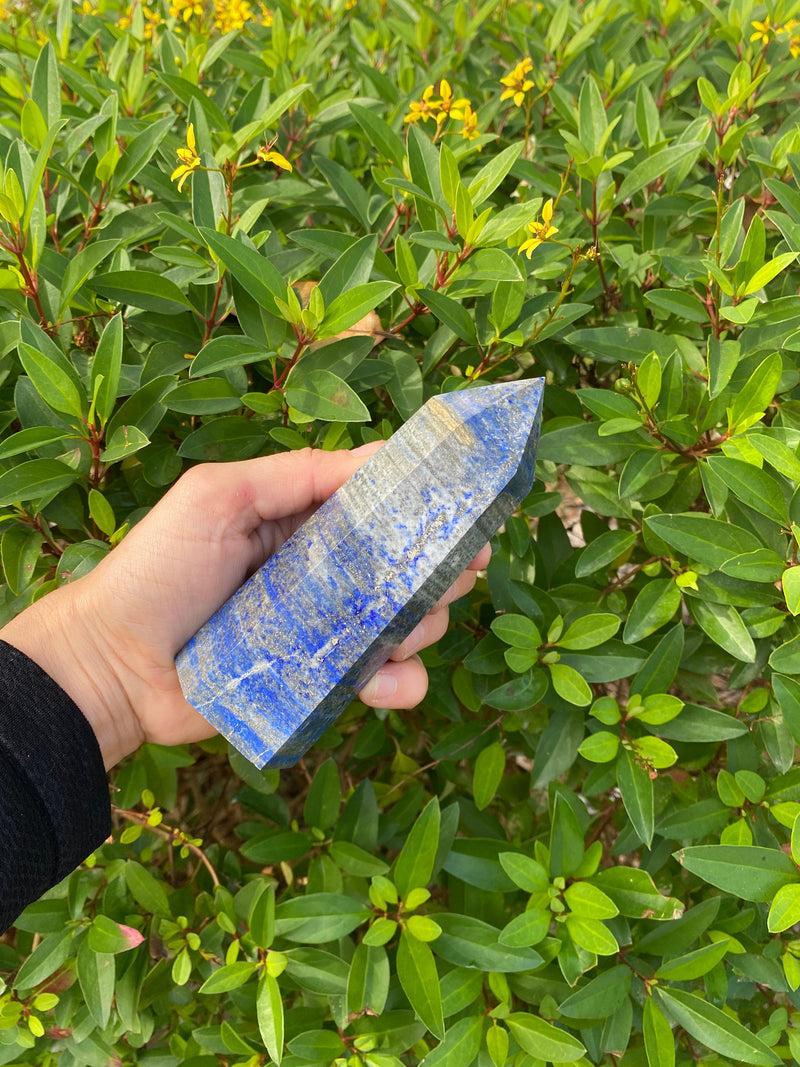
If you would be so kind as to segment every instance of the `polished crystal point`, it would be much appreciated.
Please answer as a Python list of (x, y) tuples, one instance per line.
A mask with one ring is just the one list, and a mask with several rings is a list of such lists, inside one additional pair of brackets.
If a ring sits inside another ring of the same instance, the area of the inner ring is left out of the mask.
[(309, 749), (428, 611), (527, 494), (532, 486), (542, 404), (543, 380), (537, 379), (472, 388), (433, 397), (373, 456), (214, 614), (177, 656), (176, 663), (185, 698), (256, 766), (284, 767), (293, 763)]

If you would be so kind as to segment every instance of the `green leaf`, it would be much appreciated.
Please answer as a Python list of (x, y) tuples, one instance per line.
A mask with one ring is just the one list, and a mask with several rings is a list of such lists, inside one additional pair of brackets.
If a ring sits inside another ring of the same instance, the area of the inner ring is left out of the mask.
[(15, 986), (19, 991), (30, 989), (38, 985), (57, 971), (68, 958), (74, 947), (74, 931), (68, 928), (59, 930), (43, 938), (38, 945), (23, 962), (15, 977)]
[[(800, 635), (785, 642), (773, 651), (769, 659), (769, 663), (773, 670), (788, 675), (800, 674)], [(0, 486), (3, 480), (0, 476)]]
[(57, 123), (61, 115), (61, 85), (57, 57), (52, 42), (48, 41), (43, 45), (35, 64), (31, 81), (31, 97), (36, 104), (47, 126)]
[(477, 808), (481, 810), (487, 807), (494, 797), (502, 781), (506, 763), (506, 755), (503, 746), (498, 742), (494, 742), (481, 750), (474, 764), (473, 783), (473, 794)]
[(5, 507), (13, 503), (52, 497), (79, 479), (79, 473), (61, 461), (53, 459), (36, 459), (21, 463), (0, 475), (0, 507)]
[(320, 155), (316, 155), (312, 158), (314, 164), (324, 177), (332, 190), (350, 214), (366, 231), (370, 231), (370, 223), (366, 208), (368, 198), (364, 189), (345, 167), (333, 160)]
[(556, 641), (557, 647), (572, 650), (583, 650), (595, 647), (610, 639), (618, 630), (620, 623), (618, 616), (607, 613), (599, 613), (584, 616), (571, 624), (565, 633)]
[(256, 998), (256, 1012), (259, 1031), (270, 1056), (276, 1064), (280, 1064), (282, 1058), (284, 1041), (284, 1014), (280, 988), (276, 979), (265, 971), (259, 980)]
[(599, 155), (603, 151), (608, 123), (605, 107), (600, 90), (594, 77), (590, 76), (584, 79), (579, 96), (578, 105), (578, 138), (583, 148), (589, 156)]
[(500, 933), (499, 940), (501, 944), (513, 947), (528, 947), (537, 945), (547, 936), (552, 919), (552, 913), (548, 910), (529, 907), (526, 911), (510, 920)]
[(709, 604), (702, 600), (693, 598), (686, 598), (690, 613), (703, 631), (719, 646), (735, 658), (747, 663), (753, 662), (756, 657), (755, 645), (739, 613), (731, 605)]
[(574, 1063), (587, 1051), (579, 1040), (564, 1030), (557, 1027), (536, 1016), (521, 1011), (506, 1016), (505, 1022), (520, 1047), (538, 1060), (545, 1060), (555, 1064), (562, 1063)]
[(435, 954), (450, 963), (460, 967), (505, 973), (515, 973), (535, 969), (543, 963), (542, 956), (532, 948), (504, 946), (499, 940), (500, 931), (484, 922), (469, 916), (437, 912), (436, 921), (442, 928), (442, 934), (432, 943)]
[(423, 288), (418, 292), (419, 299), (424, 302), (435, 317), (454, 332), (459, 338), (468, 344), (477, 344), (477, 339), (474, 321), (468, 310), (464, 305), (454, 298), (429, 288)]
[(559, 1014), (568, 1019), (588, 1020), (593, 1019), (604, 1020), (614, 1013), (629, 996), (632, 974), (626, 966), (619, 965), (599, 974), (586, 984), (569, 995), (559, 1006)]
[(39, 427), (32, 427), (16, 432), (5, 439), (0, 445), (0, 459), (8, 458), (25, 452), (38, 450), (40, 447), (77, 436), (74, 431), (60, 429), (55, 427), (43, 426)]
[(213, 414), (237, 409), (242, 406), (239, 393), (224, 377), (211, 377), (200, 380), (181, 382), (166, 396), (165, 403), (169, 410), (185, 414), (196, 415)]
[(800, 876), (792, 860), (778, 849), (756, 846), (702, 845), (683, 849), (675, 854), (678, 861), (689, 871), (710, 884), (737, 898), (755, 901), (771, 901), (781, 887), (800, 882)]
[(671, 620), (680, 606), (681, 600), (680, 592), (673, 579), (655, 579), (648, 582), (638, 593), (631, 608), (623, 633), (623, 641), (629, 644), (637, 643)]
[(358, 124), (367, 136), (370, 144), (374, 145), (385, 157), (389, 161), (398, 165), (402, 164), (405, 153), (403, 142), (396, 132), (375, 112), (360, 104), (353, 102), (347, 104)]
[(726, 939), (705, 946), (687, 954), (673, 958), (662, 964), (656, 973), (657, 978), (668, 980), (679, 981), (691, 980), (701, 977), (709, 972), (726, 955), (731, 943)]
[(649, 290), (643, 294), (645, 301), (658, 309), (677, 316), (682, 320), (699, 323), (704, 323), (708, 321), (708, 315), (697, 295), (692, 292), (686, 292), (679, 289), (665, 288)]
[(776, 255), (772, 259), (761, 266), (752, 276), (748, 278), (744, 285), (738, 292), (737, 296), (746, 296), (759, 291), (790, 264), (796, 260), (798, 252), (788, 252)]
[(694, 993), (658, 985), (654, 987), (655, 993), (667, 1014), (696, 1040), (710, 1049), (737, 1062), (742, 1062), (760, 1065), (781, 1063), (780, 1058), (759, 1038), (754, 1035), (735, 1019)]
[(91, 274), (102, 261), (111, 255), (119, 245), (118, 240), (106, 240), (91, 243), (69, 260), (61, 285), (58, 313), (60, 317), (77, 292)]
[(565, 924), (572, 941), (578, 946), (588, 952), (598, 955), (615, 955), (619, 950), (619, 944), (611, 932), (598, 920), (587, 918), (574, 914), (569, 914), (565, 920)]
[(748, 732), (748, 727), (727, 712), (694, 704), (686, 704), (677, 718), (658, 725), (659, 735), (670, 740), (692, 743), (707, 743), (720, 742), (744, 735)]
[(625, 809), (637, 834), (647, 847), (651, 846), (654, 830), (654, 800), (653, 783), (647, 770), (639, 763), (628, 749), (621, 748), (616, 765), (617, 781)]
[(645, 525), (658, 537), (670, 546), (690, 559), (716, 570), (730, 558), (762, 548), (762, 544), (754, 535), (731, 523), (724, 522), (700, 513), (686, 513), (674, 515), (653, 515), (645, 519)]
[(329, 758), (322, 763), (317, 770), (307, 796), (304, 811), (304, 818), (308, 826), (326, 830), (334, 827), (339, 816), (342, 799), (342, 793), (338, 767), (334, 759)]
[(245, 984), (256, 973), (257, 963), (249, 961), (237, 961), (216, 969), (197, 991), (202, 994), (218, 994), (228, 992)]
[(114, 430), (110, 438), (108, 445), (101, 453), (100, 459), (107, 464), (117, 462), (138, 451), (149, 444), (149, 439), (137, 426), (127, 426), (123, 425)]
[(396, 965), (398, 979), (412, 1007), (419, 1018), (434, 1035), (441, 1040), (444, 1035), (444, 1022), (439, 978), (433, 954), (427, 944), (403, 931), (398, 945)]
[(337, 295), (326, 308), (324, 319), (316, 335), (320, 339), (329, 338), (351, 327), (368, 313), (376, 308), (393, 292), (400, 286), (394, 281), (374, 281), (359, 285)]
[(648, 156), (634, 167), (627, 175), (618, 189), (616, 199), (619, 203), (630, 198), (648, 185), (678, 166), (697, 157), (702, 149), (702, 145), (696, 141), (682, 144), (674, 144)]
[(169, 918), (171, 914), (168, 898), (162, 883), (139, 863), (133, 860), (127, 860), (125, 864), (125, 878), (128, 889), (134, 899), (146, 912)]
[(215, 230), (200, 226), (199, 231), (206, 244), (259, 307), (281, 318), (281, 313), (275, 301), (276, 297), (284, 301), (286, 294), (286, 281), (269, 260), (249, 245), (238, 239), (219, 233)]
[(760, 419), (774, 398), (783, 370), (782, 358), (775, 352), (765, 358), (753, 372), (743, 387), (736, 393), (734, 401), (729, 413), (729, 428), (732, 433), (740, 432), (752, 425)]
[(550, 845), (550, 871), (553, 876), (570, 877), (577, 871), (584, 857), (584, 834), (576, 814), (564, 795), (559, 792), (555, 796), (551, 826)]
[(539, 702), (548, 689), (548, 676), (544, 669), (534, 668), (489, 691), (484, 697), (482, 702), (489, 707), (507, 711), (519, 711), (529, 709)]
[[(448, 1028), (443, 1041), (425, 1056), (426, 1067), (462, 1067), (466, 1064), (472, 1064), (480, 1050), (483, 1027), (483, 1021), (475, 1015), (460, 1019)], [(401, 1062), (399, 1059), (396, 1064), (392, 1062), (391, 1067), (400, 1067)]]
[(205, 423), (186, 437), (178, 450), (178, 457), (207, 461), (230, 461), (250, 458), (262, 449), (267, 433), (258, 422), (239, 415), (227, 416), (223, 415)]
[(393, 868), (393, 880), (401, 899), (406, 898), (412, 889), (425, 887), (431, 879), (439, 843), (441, 817), (438, 799), (433, 797), (419, 815), (406, 840)]
[(783, 526), (787, 524), (787, 507), (780, 485), (776, 479), (766, 471), (744, 461), (725, 456), (713, 456), (708, 458), (707, 462), (716, 475), (720, 477), (734, 495), (745, 504)]
[(327, 308), (337, 297), (349, 290), (368, 283), (373, 269), (379, 241), (375, 235), (368, 235), (351, 244), (330, 267), (319, 282), (319, 290)]
[(794, 883), (787, 885), (783, 885), (777, 891), (774, 897), (769, 911), (767, 923), (769, 931), (773, 933), (779, 933), (795, 925), (800, 919), (800, 884)]
[(542, 644), (542, 637), (536, 625), (527, 617), (519, 614), (511, 613), (497, 616), (491, 623), (491, 629), (502, 641), (511, 646), (517, 648), (535, 650)]
[(339, 893), (319, 892), (283, 901), (276, 907), (275, 936), (306, 944), (322, 944), (346, 936), (370, 918), (370, 910), (357, 900)]
[(637, 539), (634, 533), (621, 530), (611, 530), (589, 543), (581, 553), (576, 564), (575, 573), (578, 578), (586, 577), (600, 570), (608, 567), (615, 561), (626, 555), (634, 545)]
[(189, 376), (194, 379), (233, 367), (244, 366), (264, 359), (265, 355), (263, 343), (246, 336), (228, 335), (214, 338), (205, 344), (189, 364)]
[(94, 917), (88, 931), (87, 942), (93, 952), (111, 955), (128, 951), (137, 946), (141, 941), (142, 935), (128, 927), (124, 928), (107, 916), (101, 913)]
[(191, 303), (174, 281), (164, 276), (145, 270), (120, 270), (96, 276), (86, 282), (86, 287), (109, 301), (157, 313), (174, 314), (186, 308), (193, 308)]
[(616, 905), (606, 893), (588, 882), (576, 881), (566, 888), (564, 895), (564, 899), (571, 911), (583, 918), (589, 918), (602, 920), (612, 918), (619, 914), (619, 910)]
[(169, 131), (173, 125), (173, 119), (171, 115), (156, 120), (131, 139), (121, 156), (113, 174), (112, 187), (115, 191), (121, 189), (136, 178), (153, 157)]
[(475, 209), (488, 198), (500, 184), (511, 169), (521, 153), (524, 145), (518, 142), (509, 146), (499, 153), (488, 160), (477, 172), (469, 183), (468, 190)]
[(769, 435), (765, 432), (747, 434), (747, 439), (776, 471), (794, 481), (800, 481), (800, 460), (794, 451), (777, 438)]
[(110, 1015), (115, 985), (115, 967), (114, 956), (110, 953), (99, 952), (92, 948), (88, 939), (84, 939), (78, 951), (76, 971), (83, 998), (96, 1025), (102, 1030), (107, 1026)]
[[(772, 677), (773, 692), (784, 721), (796, 742), (800, 743), (800, 684), (794, 679), (775, 672)], [(800, 659), (800, 650), (798, 650), (798, 659)]]
[(529, 893), (545, 893), (549, 886), (549, 880), (547, 872), (543, 866), (535, 860), (519, 853), (511, 852), (500, 852), (499, 857), (501, 865), (513, 882), (520, 888)]
[(598, 731), (597, 733), (591, 734), (583, 741), (578, 750), (579, 754), (591, 762), (600, 763), (608, 762), (616, 758), (620, 742), (620, 735), (605, 731)]
[(553, 663), (548, 666), (554, 690), (561, 698), (578, 707), (588, 706), (592, 702), (593, 694), (589, 685), (581, 675), (573, 668), (563, 663)]
[(649, 996), (645, 1003), (643, 1011), (643, 1034), (648, 1067), (675, 1067), (675, 1039), (670, 1025), (663, 1012), (653, 997)]
[(390, 969), (387, 951), (381, 946), (369, 946), (362, 941), (356, 948), (350, 964), (347, 982), (347, 1000), (348, 1010), (352, 1012), (360, 1012), (365, 1009), (369, 1009), (379, 1015), (383, 1012), (389, 991)]
[(123, 319), (121, 314), (116, 314), (109, 321), (104, 328), (92, 361), (91, 372), (91, 394), (94, 399), (96, 416), (101, 426), (105, 426), (112, 414), (117, 398), (121, 369), (123, 345)]
[(79, 377), (66, 360), (56, 362), (29, 344), (21, 342), (18, 347), (20, 362), (39, 395), (54, 411), (70, 415), (79, 420), (83, 416), (85, 403)]
[(657, 889), (650, 875), (640, 868), (626, 867), (609, 867), (597, 873), (592, 880), (593, 884), (598, 885), (619, 909), (621, 914), (631, 918), (646, 918), (656, 920), (670, 920), (678, 918), (683, 913), (683, 906), (677, 898), (663, 896)]
[(330, 855), (340, 868), (350, 874), (360, 877), (371, 877), (377, 874), (386, 874), (389, 869), (389, 865), (379, 857), (375, 856), (349, 841), (333, 841), (330, 847)]

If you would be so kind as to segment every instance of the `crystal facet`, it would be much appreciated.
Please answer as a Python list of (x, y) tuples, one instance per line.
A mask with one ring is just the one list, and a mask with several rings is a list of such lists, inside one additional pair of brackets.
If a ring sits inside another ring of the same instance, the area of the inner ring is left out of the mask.
[(221, 607), (180, 652), (175, 662), (186, 699), (257, 766), (288, 767), (305, 753), (423, 617), (531, 489), (541, 414), (543, 380), (535, 379), (468, 389), (431, 398)]

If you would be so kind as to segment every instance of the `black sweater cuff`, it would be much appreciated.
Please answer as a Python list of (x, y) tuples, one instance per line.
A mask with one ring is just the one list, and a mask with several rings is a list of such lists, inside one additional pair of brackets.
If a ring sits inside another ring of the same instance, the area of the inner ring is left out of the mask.
[(100, 749), (92, 729), (75, 703), (39, 666), (20, 651), (0, 640), (0, 932), (13, 922), (23, 908), (72, 871), (109, 836), (111, 827), (108, 787)]

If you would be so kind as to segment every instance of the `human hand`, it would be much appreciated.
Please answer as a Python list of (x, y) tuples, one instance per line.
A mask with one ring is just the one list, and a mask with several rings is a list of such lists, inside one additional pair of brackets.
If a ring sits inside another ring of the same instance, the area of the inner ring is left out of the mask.
[[(369, 445), (350, 452), (297, 451), (235, 463), (199, 465), (185, 474), (150, 512), (92, 572), (36, 602), (0, 631), (0, 637), (32, 658), (71, 696), (94, 728), (107, 769), (145, 741), (169, 745), (210, 737), (215, 731), (183, 697), (173, 657), (208, 618), (379, 446)], [(487, 565), (491, 553), (487, 545), (439, 602), (358, 695), (367, 705), (409, 709), (421, 701), (427, 689), (427, 674), (415, 652), (441, 638), (448, 625), (447, 605), (473, 588), (477, 570)]]

